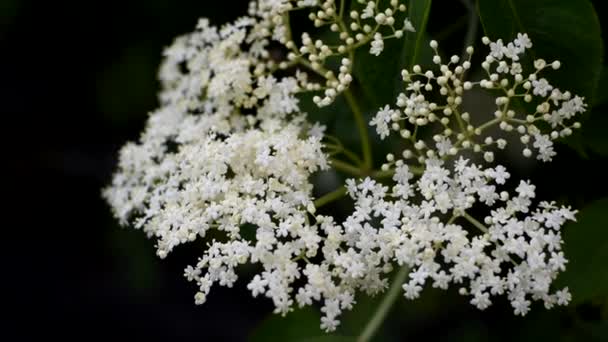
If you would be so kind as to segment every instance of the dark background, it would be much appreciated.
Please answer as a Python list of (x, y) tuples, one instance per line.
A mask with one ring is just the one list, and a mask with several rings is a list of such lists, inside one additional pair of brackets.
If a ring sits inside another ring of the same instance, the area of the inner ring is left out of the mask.
[[(192, 30), (199, 16), (209, 17), (217, 25), (246, 13), (246, 1), (163, 0), (81, 1), (0, 0), (0, 109), (8, 175), (4, 177), (5, 220), (1, 239), (5, 265), (2, 278), (7, 316), (0, 325), (7, 327), (0, 334), (19, 340), (47, 337), (88, 340), (105, 337), (115, 339), (234, 341), (246, 339), (273, 310), (266, 299), (253, 299), (240, 281), (234, 290), (215, 287), (205, 306), (195, 306), (193, 300), (195, 286), (182, 277), (184, 266), (194, 262), (200, 254), (196, 247), (181, 248), (165, 260), (156, 259), (152, 242), (139, 231), (119, 228), (100, 196), (101, 188), (110, 181), (118, 149), (127, 141), (136, 139), (144, 126), (147, 113), (156, 107), (156, 72), (162, 50), (175, 36)], [(561, 327), (569, 334), (587, 340), (592, 334), (577, 324), (597, 321), (601, 315), (600, 309), (590, 305), (547, 312), (538, 305), (527, 319), (514, 318), (507, 304), (499, 301), (486, 312), (479, 312), (450, 290), (446, 293), (429, 291), (417, 302), (402, 301), (387, 323), (385, 336), (397, 340), (419, 338), (471, 341), (514, 339), (536, 333), (544, 338), (547, 329)], [(591, 151), (583, 156), (564, 146), (559, 146), (559, 157), (551, 165), (525, 169), (526, 175), (534, 180), (542, 196), (565, 197), (577, 207), (607, 195), (605, 158)], [(459, 2), (437, 0), (431, 12), (429, 31), (437, 34), (466, 14)], [(455, 23), (454, 30), (445, 37), (447, 46), (459, 48), (465, 27)], [(606, 13), (598, 7), (602, 28), (606, 33)], [(371, 306), (363, 304), (356, 315), (367, 316)]]

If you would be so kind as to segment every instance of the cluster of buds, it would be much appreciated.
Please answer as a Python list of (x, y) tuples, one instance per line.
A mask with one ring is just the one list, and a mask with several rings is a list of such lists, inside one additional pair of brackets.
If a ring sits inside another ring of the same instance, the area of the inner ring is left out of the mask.
[[(403, 151), (403, 158), (416, 158), (421, 165), (428, 158), (444, 158), (470, 151), (482, 154), (487, 163), (494, 160), (493, 148), (504, 149), (507, 145), (508, 133), (517, 133), (523, 146), (522, 154), (527, 158), (533, 155), (532, 149), (537, 150), (537, 159), (548, 162), (555, 154), (553, 147), (553, 140), (572, 134), (572, 129), (581, 127), (579, 122), (571, 122), (573, 117), (585, 111), (586, 105), (582, 98), (552, 86), (546, 79), (538, 75), (547, 68), (557, 69), (561, 66), (559, 60), (548, 64), (542, 59), (534, 60), (532, 73), (524, 73), (528, 68), (520, 63), (520, 57), (533, 45), (526, 34), (519, 34), (517, 38), (505, 46), (501, 40), (492, 43), (486, 36), (482, 40), (491, 50), (481, 65), (487, 77), (475, 82), (465, 80), (466, 71), (471, 69), (471, 57), (474, 51), (473, 46), (466, 49), (467, 59), (462, 61), (458, 55), (451, 56), (448, 62), (444, 63), (439, 55), (437, 41), (430, 41), (430, 47), (436, 52), (433, 61), (439, 68), (438, 72), (430, 70), (424, 71), (416, 64), (411, 71), (403, 70), (401, 75), (406, 83), (406, 92), (399, 94), (396, 100), (396, 109), (386, 106), (380, 110), (371, 122), (382, 139), (389, 135), (391, 129), (400, 133), (402, 137), (411, 143), (411, 147)], [(475, 87), (490, 90), (495, 96), (496, 109), (493, 116), (484, 121), (484, 113), (470, 113), (463, 110), (463, 99)], [(419, 128), (436, 122), (441, 125), (441, 131), (432, 136), (432, 141), (426, 140), (418, 134)], [(496, 125), (504, 134), (491, 136), (487, 130)], [(438, 91), (441, 97), (433, 102), (433, 91)], [(541, 125), (550, 127), (550, 131), (545, 133)], [(533, 108), (532, 112), (525, 112), (529, 106)]]

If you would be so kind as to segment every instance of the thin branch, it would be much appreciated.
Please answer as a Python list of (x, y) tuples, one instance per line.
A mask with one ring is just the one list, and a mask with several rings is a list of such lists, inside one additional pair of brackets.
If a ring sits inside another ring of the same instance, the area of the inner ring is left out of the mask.
[(472, 224), (479, 229), (485, 233), (489, 233), (489, 229), (483, 224), (465, 212), (464, 211), (462, 216), (466, 219)]
[(350, 89), (346, 89), (343, 93), (351, 110), (353, 113), (357, 126), (361, 140), (361, 150), (362, 148), (364, 166), (366, 170), (370, 170), (372, 168), (373, 160), (371, 146), (366, 122), (364, 118), (363, 114), (354, 97)]
[(357, 342), (367, 342), (371, 340), (389, 312), (400, 292), (403, 284), (405, 281), (409, 272), (409, 266), (403, 265), (393, 280), (390, 288), (383, 299), (380, 305), (374, 314), (372, 318), (367, 324), (361, 334), (357, 339)]
[(333, 191), (328, 193), (317, 199), (314, 202), (315, 207), (318, 208), (335, 201), (345, 196), (347, 191), (346, 187), (342, 186), (341, 187)]

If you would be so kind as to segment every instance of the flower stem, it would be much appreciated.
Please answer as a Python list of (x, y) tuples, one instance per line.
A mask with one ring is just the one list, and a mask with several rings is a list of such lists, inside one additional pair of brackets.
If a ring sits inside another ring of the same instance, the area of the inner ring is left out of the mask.
[(469, 221), (469, 222), (482, 231), (482, 232), (487, 233), (489, 232), (488, 228), (480, 222), (465, 212), (462, 213), (463, 217)]
[(372, 318), (367, 324), (362, 332), (357, 339), (357, 342), (367, 342), (371, 340), (389, 312), (392, 306), (397, 298), (409, 272), (409, 266), (403, 265), (393, 280), (390, 288), (386, 294)]
[(335, 150), (336, 153), (340, 153), (345, 155), (345, 156), (357, 165), (361, 165), (363, 163), (362, 161), (357, 154), (353, 152), (346, 148), (341, 144), (324, 143), (325, 146), (331, 149)]
[(340, 160), (335, 159), (331, 159), (331, 165), (335, 170), (343, 172), (349, 174), (353, 176), (360, 177), (364, 174), (360, 168), (347, 163)]
[(339, 18), (343, 18), (345, 6), (345, 2), (346, 1), (342, 0), (340, 2), (339, 15), (338, 13)]
[[(395, 169), (391, 169), (384, 171), (385, 170), (376, 171), (372, 173), (372, 178), (378, 179), (381, 178), (387, 178), (392, 177), (395, 173)], [(424, 171), (425, 170), (421, 167), (410, 165), (409, 168), (409, 172), (410, 172), (415, 175), (422, 175)]]
[(321, 207), (334, 201), (339, 199), (345, 195), (346, 195), (346, 187), (342, 186), (341, 187), (333, 191), (326, 194), (319, 198), (314, 201), (314, 206), (317, 208)]
[(363, 156), (364, 165), (365, 171), (369, 171), (372, 167), (373, 161), (370, 141), (366, 123), (361, 110), (356, 101), (350, 89), (346, 89), (343, 93), (345, 97), (347, 102), (353, 113), (358, 129), (361, 140), (361, 145)]

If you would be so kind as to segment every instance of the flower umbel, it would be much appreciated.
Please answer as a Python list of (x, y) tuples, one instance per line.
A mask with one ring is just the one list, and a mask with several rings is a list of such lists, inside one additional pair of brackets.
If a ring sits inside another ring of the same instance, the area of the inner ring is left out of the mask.
[[(505, 148), (514, 134), (522, 145), (522, 156), (549, 162), (556, 154), (552, 142), (581, 126), (572, 119), (586, 110), (585, 99), (551, 85), (544, 71), (561, 68), (561, 62), (538, 59), (526, 66), (524, 57), (533, 42), (522, 32), (511, 42), (483, 40), (490, 50), (480, 66), (485, 76), (475, 81), (466, 80), (474, 48), (466, 48), (468, 59), (452, 56), (446, 64), (439, 55), (437, 42), (430, 43), (438, 70), (424, 70), (418, 65), (401, 73), (405, 89), (392, 104), (383, 104), (369, 123), (383, 140), (395, 132), (405, 147), (396, 155), (388, 154), (381, 170), (373, 170), (371, 154), (366, 154), (367, 140), (362, 138), (364, 160), (344, 146), (338, 138), (325, 133), (329, 128), (309, 120), (301, 108), (302, 93), (313, 93), (312, 100), (318, 107), (328, 106), (343, 93), (351, 106), (354, 98), (349, 89), (353, 81), (354, 51), (360, 48), (374, 56), (384, 53), (384, 41), (417, 31), (409, 20), (399, 16), (407, 7), (395, 0), (382, 7), (378, 1), (359, 1), (348, 9), (332, 0), (262, 0), (250, 2), (249, 15), (217, 29), (202, 18), (194, 32), (178, 38), (165, 52), (159, 75), (161, 81), (160, 108), (151, 113), (146, 128), (137, 143), (127, 143), (120, 152), (118, 170), (103, 194), (121, 224), (137, 227), (156, 239), (157, 254), (163, 259), (178, 245), (204, 241), (206, 248), (198, 261), (185, 269), (184, 277), (198, 285), (194, 303), (203, 305), (213, 285), (232, 287), (239, 277), (237, 266), (250, 263), (260, 266), (247, 285), (253, 297), (264, 296), (272, 300), (276, 313), (285, 314), (297, 307), (321, 304), (321, 327), (328, 332), (337, 329), (340, 313), (353, 307), (360, 292), (373, 295), (384, 292), (388, 286), (400, 286), (407, 299), (419, 298), (425, 285), (443, 289), (454, 287), (480, 310), (489, 307), (494, 297), (505, 294), (517, 315), (526, 315), (533, 301), (542, 301), (547, 308), (568, 303), (571, 297), (567, 288), (555, 290), (551, 284), (568, 263), (562, 251), (561, 226), (575, 219), (576, 210), (550, 202), (536, 200), (536, 187), (526, 180), (514, 181), (505, 166), (494, 164), (495, 151)], [(316, 172), (331, 169), (357, 176), (323, 198), (315, 198), (312, 177)], [(463, 111), (462, 102), (474, 87), (492, 92), (496, 106), (493, 116)], [(324, 41), (308, 31), (293, 39), (289, 22), (291, 10), (307, 10), (315, 28), (326, 27), (333, 36)], [(317, 214), (318, 208), (348, 193), (355, 206), (341, 223), (331, 216)], [(411, 270), (405, 283), (390, 284), (389, 277), (398, 266)], [(530, 114), (514, 108), (516, 100), (528, 105)], [(363, 122), (359, 108), (352, 108), (356, 120)], [(355, 166), (337, 158), (336, 154), (348, 158)], [(429, 125), (431, 135), (420, 133)]]

